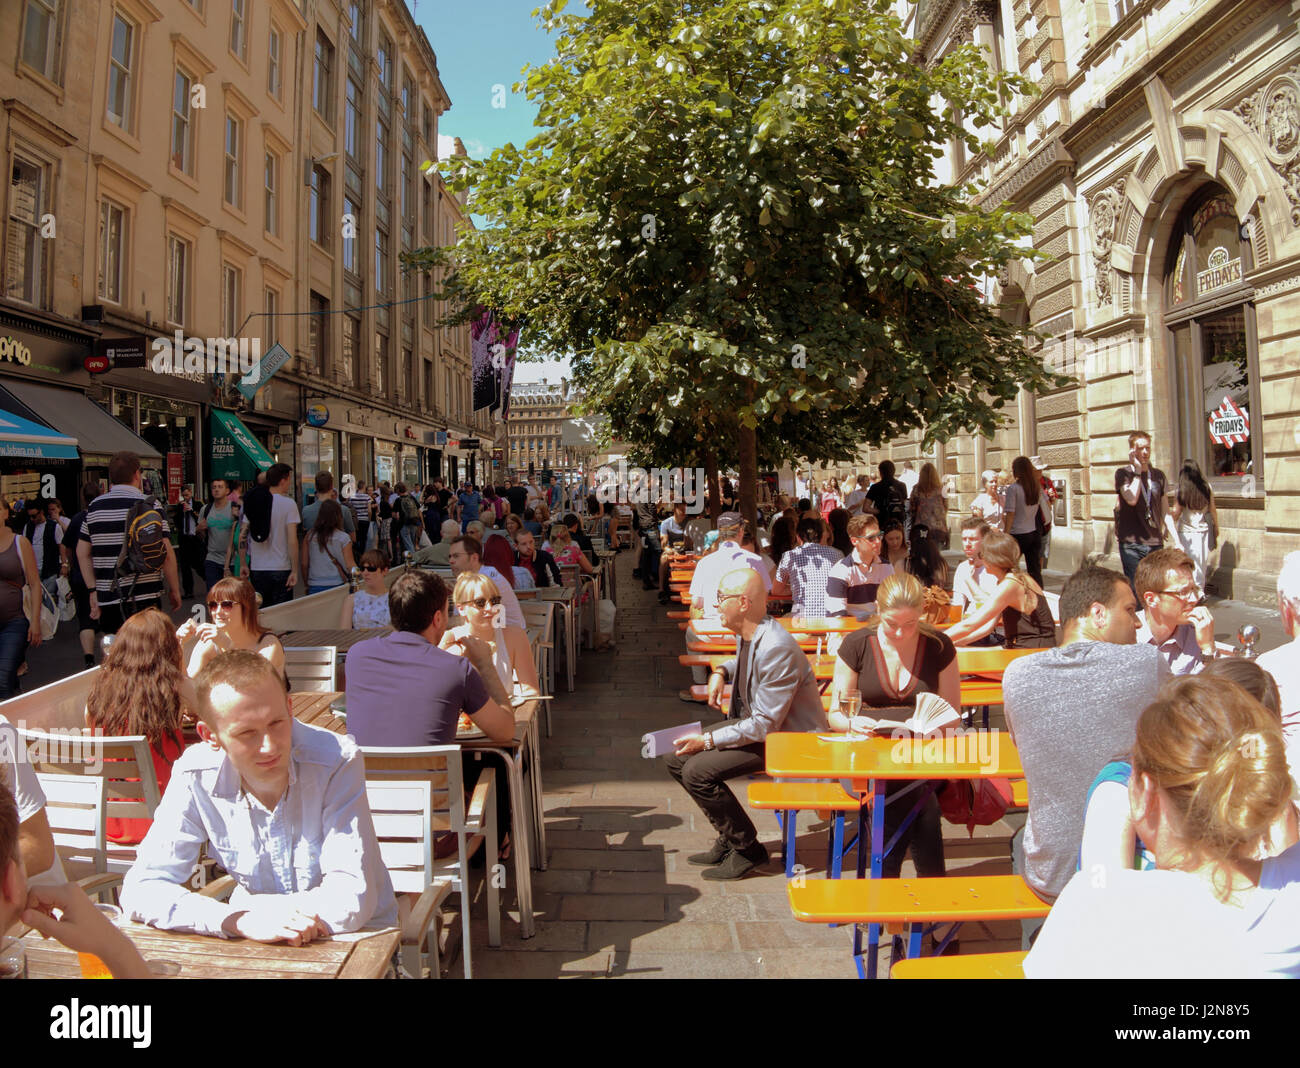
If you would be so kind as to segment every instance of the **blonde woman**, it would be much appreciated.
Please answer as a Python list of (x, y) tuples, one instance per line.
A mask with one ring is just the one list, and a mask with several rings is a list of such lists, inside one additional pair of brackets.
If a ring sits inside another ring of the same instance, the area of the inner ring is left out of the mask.
[[(871, 709), (914, 709), (918, 693), (933, 693), (960, 710), (960, 683), (955, 650), (945, 634), (921, 621), (926, 591), (914, 575), (895, 573), (884, 579), (877, 592), (878, 618), (866, 627), (850, 633), (840, 645), (832, 683), (832, 698), (828, 721), (832, 731), (849, 731), (853, 723), (840, 711), (842, 694), (860, 691), (862, 712), (869, 715)], [(920, 814), (904, 832), (884, 862), (884, 877), (897, 877), (909, 846), (919, 877), (934, 877), (946, 875), (938, 799), (932, 794)], [(908, 814), (911, 804), (886, 804), (885, 837), (888, 841)], [(886, 788), (886, 798), (912, 785), (908, 780), (891, 781)]]
[(497, 626), (498, 617), (504, 622), (500, 590), (492, 579), (480, 573), (464, 572), (458, 578), (452, 591), (452, 601), (464, 622), (446, 631), (439, 646), (458, 655), (466, 655), (460, 639), (467, 635), (487, 643), (491, 647), (492, 660), (506, 693), (526, 698), (540, 694), (535, 664), (526, 633), (518, 627)]
[(1019, 567), (1021, 547), (1009, 534), (994, 530), (984, 536), (982, 552), (984, 567), (999, 583), (977, 612), (967, 616), (947, 630), (947, 635), (955, 646), (971, 646), (1000, 627), (1005, 637), (1004, 648), (1049, 648), (1057, 645), (1055, 628), (1049, 606), (1040, 585)]
[(945, 549), (949, 547), (949, 533), (947, 523), (947, 503), (936, 467), (933, 463), (927, 462), (922, 466), (916, 485), (911, 494), (909, 505), (909, 528), (921, 524), (929, 529), (929, 538)]
[(1081, 870), (1071, 879), (1055, 903), (1023, 968), (1028, 978), (1252, 978), (1300, 976), (1300, 879), (1294, 849), (1271, 859), (1256, 860), (1260, 845), (1291, 806), (1292, 786), (1280, 724), (1259, 702), (1230, 680), (1199, 675), (1171, 679), (1141, 715), (1137, 727), (1127, 798), (1135, 832), (1153, 854), (1156, 871), (1132, 871), (1127, 862)]

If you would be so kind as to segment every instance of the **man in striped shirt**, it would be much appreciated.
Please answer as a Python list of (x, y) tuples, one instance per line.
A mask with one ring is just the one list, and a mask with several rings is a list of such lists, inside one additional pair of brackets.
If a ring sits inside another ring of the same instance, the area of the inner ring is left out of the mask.
[(825, 600), (825, 613), (827, 617), (851, 615), (863, 621), (876, 611), (876, 593), (881, 582), (893, 572), (893, 567), (878, 560), (881, 535), (876, 515), (855, 515), (848, 521), (847, 530), (854, 547), (853, 552), (832, 567), (827, 580)]
[[(92, 501), (88, 507), (77, 546), (78, 561), (85, 584), (90, 590), (90, 615), (104, 633), (115, 634), (125, 619), (134, 613), (159, 606), (165, 579), (171, 611), (179, 609), (182, 603), (176, 556), (169, 541), (166, 546), (167, 557), (162, 570), (138, 575), (125, 581), (119, 589), (113, 588), (117, 560), (124, 544), (127, 514), (134, 503), (144, 499), (140, 459), (134, 452), (118, 452), (111, 458), (108, 469), (110, 490)], [(156, 500), (153, 504), (162, 518), (164, 531), (169, 533), (163, 508)]]
[(356, 522), (356, 543), (358, 550), (362, 551), (366, 550), (369, 525), (376, 507), (374, 499), (366, 490), (365, 483), (358, 479), (355, 492), (348, 502)]

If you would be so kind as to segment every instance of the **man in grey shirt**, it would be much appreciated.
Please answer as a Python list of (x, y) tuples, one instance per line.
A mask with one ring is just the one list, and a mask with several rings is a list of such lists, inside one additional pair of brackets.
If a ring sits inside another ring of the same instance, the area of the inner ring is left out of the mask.
[(711, 850), (687, 858), (690, 863), (709, 866), (701, 877), (712, 880), (736, 879), (768, 861), (768, 853), (744, 807), (726, 784), (728, 779), (764, 771), (766, 739), (770, 732), (826, 730), (827, 722), (809, 659), (792, 637), (775, 619), (767, 617), (766, 590), (762, 575), (744, 565), (721, 576), (716, 599), (722, 624), (737, 635), (737, 656), (714, 670), (708, 681), (708, 704), (721, 712), (723, 683), (729, 679), (733, 685), (729, 720), (676, 740), (676, 751), (665, 760), (670, 775), (685, 788), (719, 834)]
[[(323, 471), (315, 475), (316, 497), (312, 504), (305, 506), (302, 511), (301, 537), (305, 540), (313, 528), (322, 503), (326, 500), (338, 500), (337, 492), (334, 487), (334, 480), (331, 472)], [(355, 543), (357, 530), (353, 508), (339, 501), (342, 508), (344, 530)]]
[[(1088, 789), (1104, 764), (1134, 747), (1137, 720), (1171, 671), (1154, 646), (1136, 643), (1139, 615), (1135, 595), (1121, 572), (1087, 566), (1069, 577), (1058, 604), (1063, 630), (1062, 646), (1013, 661), (1003, 677), (1004, 705), (1009, 728), (1020, 755), (1029, 793), (1029, 812), (1022, 838), (1012, 842), (1015, 865), (1038, 896), (1053, 902), (1077, 868)], [(1026, 947), (1042, 920), (1024, 921)]]

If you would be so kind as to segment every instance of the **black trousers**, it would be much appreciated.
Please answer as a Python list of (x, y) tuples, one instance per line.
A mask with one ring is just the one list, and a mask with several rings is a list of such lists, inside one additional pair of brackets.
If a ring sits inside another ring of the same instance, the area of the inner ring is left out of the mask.
[[(883, 862), (882, 875), (886, 878), (898, 878), (905, 856), (910, 848), (918, 877), (943, 877), (946, 873), (944, 857), (940, 807), (937, 794), (930, 795), (921, 811), (901, 836)], [(905, 780), (889, 780), (885, 789), (886, 803), (884, 822), (884, 839), (887, 844), (912, 809), (925, 786), (920, 786), (895, 800), (895, 796), (912, 783)]]
[(1042, 588), (1042, 535), (1037, 530), (1022, 534), (1012, 534), (1024, 556), (1026, 573)]
[(205, 576), (203, 565), (206, 552), (203, 540), (196, 535), (180, 535), (178, 561), (183, 596), (188, 599), (193, 596), (193, 577), (196, 573), (201, 579)]
[(669, 773), (688, 793), (708, 818), (718, 835), (737, 852), (753, 847), (757, 839), (757, 831), (745, 808), (726, 784), (728, 779), (763, 771), (765, 767), (765, 742), (740, 747), (710, 750), (686, 756), (670, 755), (664, 760)]

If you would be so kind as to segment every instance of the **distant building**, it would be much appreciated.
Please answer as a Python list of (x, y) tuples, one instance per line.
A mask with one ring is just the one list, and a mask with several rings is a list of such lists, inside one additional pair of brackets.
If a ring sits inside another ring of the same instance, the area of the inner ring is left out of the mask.
[(539, 383), (515, 383), (511, 390), (507, 431), (506, 464), (508, 469), (525, 477), (531, 470), (538, 473), (548, 468), (558, 474), (576, 472), (580, 465), (578, 450), (562, 442), (562, 423), (572, 415), (571, 406), (577, 404), (578, 396), (572, 392), (566, 397), (561, 385), (548, 383), (544, 380)]

